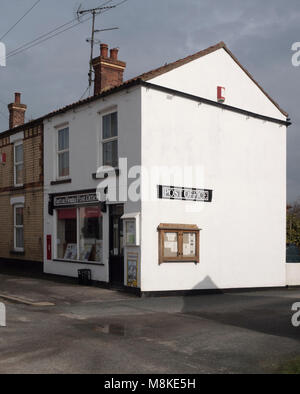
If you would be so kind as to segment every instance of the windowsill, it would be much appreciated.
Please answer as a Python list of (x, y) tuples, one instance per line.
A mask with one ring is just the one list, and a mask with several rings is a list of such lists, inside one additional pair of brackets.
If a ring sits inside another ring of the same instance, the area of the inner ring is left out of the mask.
[(15, 250), (11, 250), (10, 253), (11, 255), (24, 256), (25, 256), (25, 251), (23, 250), (24, 251), (18, 250), (20, 251)]
[(87, 265), (104, 266), (106, 265), (104, 263), (100, 263), (87, 261), (74, 260), (60, 259), (53, 259), (52, 261), (58, 262), (69, 263), (78, 264)]
[(63, 184), (72, 183), (72, 179), (70, 178), (66, 179), (62, 179), (54, 181), (52, 181), (51, 180), (50, 185), (54, 186), (52, 185), (58, 185)]
[(120, 174), (120, 169), (116, 167), (106, 171), (102, 171), (98, 173), (93, 173), (92, 176), (93, 179), (104, 179), (108, 177), (109, 175), (110, 174), (115, 173), (116, 176), (119, 176)]
[(14, 184), (14, 188), (16, 189), (20, 189), (24, 187), (24, 184), (17, 184), (19, 185)]

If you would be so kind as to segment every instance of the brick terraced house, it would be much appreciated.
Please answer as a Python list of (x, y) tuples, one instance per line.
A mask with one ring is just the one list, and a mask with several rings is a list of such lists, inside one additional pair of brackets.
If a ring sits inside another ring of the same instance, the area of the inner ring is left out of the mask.
[(21, 93), (15, 93), (15, 102), (8, 105), (9, 113), (9, 130), (0, 134), (0, 261), (5, 264), (11, 264), (15, 262), (33, 263), (39, 263), (42, 270), (43, 254), (43, 123), (41, 118), (24, 125), (26, 105), (21, 104)]

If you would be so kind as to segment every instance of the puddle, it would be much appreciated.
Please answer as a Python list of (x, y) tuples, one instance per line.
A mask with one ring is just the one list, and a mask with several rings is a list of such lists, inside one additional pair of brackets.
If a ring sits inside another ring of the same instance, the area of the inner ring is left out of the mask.
[(126, 335), (126, 328), (124, 325), (114, 324), (109, 324), (102, 326), (98, 326), (96, 327), (96, 331), (106, 334), (111, 335), (125, 337)]
[(122, 337), (136, 337), (134, 338), (143, 337), (147, 337), (151, 334), (152, 330), (148, 327), (144, 327), (130, 326), (121, 324), (117, 324), (113, 323), (114, 324), (110, 324), (100, 325), (95, 327), (94, 330), (103, 334)]

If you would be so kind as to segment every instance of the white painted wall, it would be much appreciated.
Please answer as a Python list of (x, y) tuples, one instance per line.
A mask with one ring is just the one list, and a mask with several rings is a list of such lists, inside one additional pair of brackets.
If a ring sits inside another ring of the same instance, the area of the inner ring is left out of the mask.
[[(149, 291), (286, 286), (285, 249), (286, 173), (286, 128), (275, 124), (233, 113), (145, 88), (136, 88), (126, 92), (121, 92), (53, 118), (45, 123), (45, 235), (54, 233), (56, 218), (48, 215), (48, 194), (96, 188), (97, 182), (91, 178), (101, 160), (99, 155), (100, 111), (114, 107), (118, 107), (119, 121), (119, 157), (128, 157), (130, 167), (141, 163), (146, 170), (142, 178), (143, 202), (127, 202), (124, 213), (141, 212), (141, 248), (129, 249), (139, 252), (141, 261), (139, 284), (143, 291)], [(223, 49), (150, 81), (171, 88), (215, 100), (217, 85), (226, 86), (226, 104), (280, 119), (286, 119), (238, 66)], [(196, 265), (192, 263), (158, 264), (158, 239), (157, 226), (161, 223), (197, 224), (201, 229), (200, 264)], [(55, 150), (56, 126), (67, 122), (70, 128), (71, 172), (72, 184), (50, 186), (50, 182), (55, 179)], [(157, 188), (159, 184), (213, 189), (213, 203), (199, 203), (161, 200), (157, 200)], [(146, 172), (151, 173), (154, 166), (200, 167), (200, 175), (192, 179), (170, 182), (161, 170), (148, 178)], [(91, 266), (93, 279), (108, 282), (108, 215), (104, 214), (104, 267)], [(83, 265), (45, 261), (45, 272), (77, 277), (77, 269)], [(146, 195), (147, 190), (153, 195)]]
[[(44, 138), (45, 198), (44, 202), (45, 222), (44, 228), (45, 240), (44, 257), (45, 255), (44, 269), (46, 273), (77, 277), (77, 270), (81, 268), (91, 268), (93, 280), (108, 282), (109, 237), (108, 226), (109, 221), (108, 213), (103, 213), (103, 240), (104, 266), (97, 266), (90, 264), (85, 265), (72, 263), (47, 261), (46, 244), (47, 233), (52, 235), (52, 245), (55, 241), (54, 237), (56, 224), (55, 215), (48, 216), (48, 193), (55, 193), (74, 192), (82, 190), (96, 189), (99, 181), (92, 179), (92, 174), (97, 172), (98, 165), (102, 165), (102, 149), (100, 145), (102, 121), (101, 117), (103, 112), (117, 110), (118, 114), (119, 134), (118, 144), (119, 156), (128, 158), (128, 168), (141, 163), (141, 142), (140, 138), (141, 132), (141, 92), (140, 88), (133, 88), (116, 94), (53, 117), (49, 120), (45, 120), (44, 125), (45, 129)], [(56, 180), (56, 152), (55, 147), (57, 136), (57, 125), (69, 125), (70, 151), (70, 177), (73, 183), (53, 186), (49, 183)], [(124, 205), (125, 213), (140, 212), (140, 201), (136, 202), (129, 202)]]
[(149, 82), (216, 101), (217, 99), (217, 86), (225, 87), (226, 104), (264, 115), (285, 120), (284, 116), (277, 108), (255, 84), (251, 80), (241, 68), (224, 49), (220, 49), (212, 53), (162, 75), (152, 79)]
[[(151, 189), (154, 201), (148, 201), (145, 194), (148, 187), (147, 178), (142, 179), (143, 200), (142, 205), (142, 251), (142, 291), (155, 291), (224, 288), (243, 288), (277, 286), (285, 286), (285, 223), (286, 201), (286, 128), (278, 125), (251, 118), (206, 105), (200, 105), (187, 99), (175, 97), (143, 87), (142, 100), (142, 164), (150, 172), (152, 165), (169, 166), (202, 166), (202, 175), (196, 179), (187, 180), (180, 184), (175, 180), (171, 183), (160, 173), (152, 177)], [(200, 265), (182, 263), (158, 265), (158, 234), (156, 230), (160, 223), (196, 224), (201, 229), (200, 254)], [(206, 203), (160, 200), (156, 198), (156, 187), (160, 184), (213, 189), (213, 203)], [(188, 76), (186, 68), (182, 68), (182, 78), (190, 87), (193, 75)], [(256, 107), (251, 109), (265, 113), (265, 108), (260, 108), (260, 101), (258, 96)]]
[(286, 265), (286, 281), (288, 286), (300, 286), (300, 264), (298, 263), (289, 263), (287, 264)]

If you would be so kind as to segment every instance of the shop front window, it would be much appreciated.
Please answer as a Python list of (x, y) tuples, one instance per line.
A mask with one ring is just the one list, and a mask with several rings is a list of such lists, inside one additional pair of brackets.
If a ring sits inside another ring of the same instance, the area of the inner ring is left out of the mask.
[(100, 208), (96, 206), (91, 207), (85, 207), (79, 208), (79, 213), (80, 221), (79, 225), (80, 231), (80, 261), (87, 261), (100, 262), (102, 255), (102, 216)]
[(97, 206), (89, 206), (87, 207), (73, 208), (57, 209), (57, 259), (70, 260), (77, 260), (83, 262), (102, 262), (102, 214), (100, 208)]
[(76, 207), (71, 209), (59, 209), (57, 213), (57, 258), (62, 259), (73, 260), (77, 260), (77, 216)]

